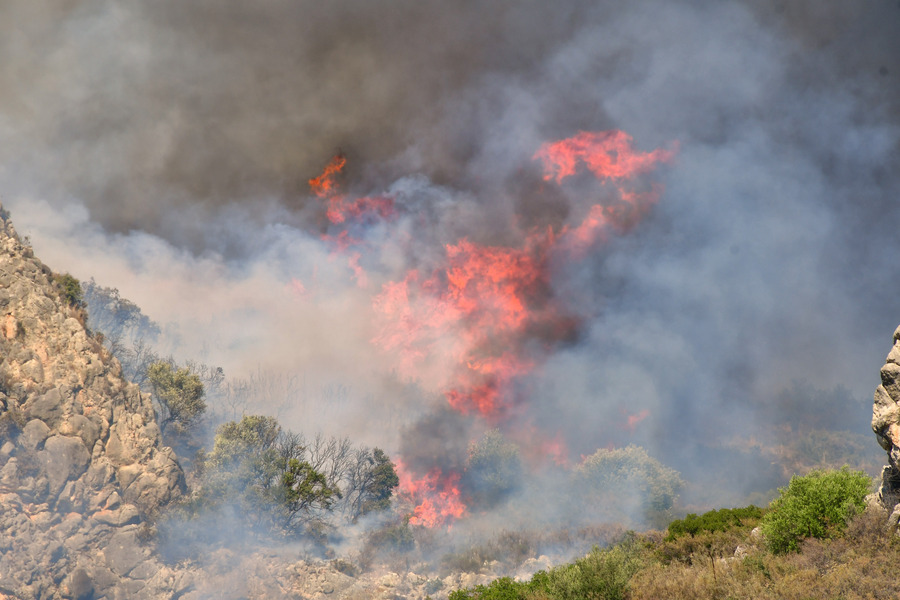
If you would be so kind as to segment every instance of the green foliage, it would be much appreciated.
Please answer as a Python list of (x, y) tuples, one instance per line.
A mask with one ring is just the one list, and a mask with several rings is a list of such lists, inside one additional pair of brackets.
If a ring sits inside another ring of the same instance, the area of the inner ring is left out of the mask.
[(157, 361), (149, 366), (147, 373), (154, 397), (158, 402), (160, 409), (160, 428), (163, 432), (168, 424), (173, 423), (180, 430), (186, 429), (201, 416), (206, 409), (206, 404), (204, 400), (205, 391), (202, 382), (197, 374), (193, 373), (188, 367), (178, 368), (167, 361)]
[(625, 493), (635, 494), (644, 511), (665, 511), (671, 508), (684, 483), (678, 472), (663, 465), (652, 457), (642, 448), (634, 445), (630, 445), (625, 448), (599, 450), (587, 458), (576, 468), (576, 479), (586, 485), (588, 489), (601, 494), (615, 496)]
[(546, 590), (551, 597), (560, 600), (594, 599), (599, 600), (624, 600), (627, 596), (630, 578), (641, 568), (641, 561), (638, 555), (638, 550), (633, 543), (627, 542), (605, 550), (594, 549), (590, 554), (578, 560), (572, 565), (567, 565), (550, 570)]
[(549, 600), (623, 600), (628, 597), (630, 580), (643, 566), (639, 545), (633, 540), (627, 540), (621, 544), (602, 550), (595, 547), (588, 555), (577, 560), (573, 563), (554, 568), (547, 572), (542, 571), (535, 574), (529, 582), (516, 582), (507, 577), (498, 579), (487, 585), (479, 585), (472, 589), (452, 592), (448, 600), (527, 600), (533, 598), (545, 598)]
[(396, 472), (395, 467), (383, 450), (376, 448), (370, 453), (366, 453), (357, 464), (362, 466), (354, 474), (355, 478), (352, 482), (351, 489), (356, 489), (355, 506), (352, 518), (354, 521), (361, 516), (374, 512), (383, 511), (389, 508), (394, 489), (399, 485), (399, 478)]
[(244, 416), (240, 422), (229, 422), (220, 427), (215, 437), (213, 449), (203, 462), (202, 475), (204, 502), (209, 505), (232, 503), (240, 507), (250, 525), (283, 533), (297, 533), (307, 522), (309, 514), (316, 510), (330, 510), (334, 501), (341, 496), (339, 488), (304, 458), (306, 449), (293, 434), (285, 433), (274, 418), (260, 415)]
[(76, 308), (81, 308), (83, 305), (83, 295), (81, 285), (79, 281), (68, 273), (63, 274), (56, 274), (53, 278), (59, 288), (61, 297), (67, 305)]
[(335, 496), (340, 496), (340, 489), (330, 487), (326, 476), (313, 468), (308, 462), (292, 457), (279, 456), (274, 466), (280, 476), (276, 483), (266, 488), (266, 495), (280, 515), (282, 525), (289, 529), (297, 514), (305, 513), (316, 507), (330, 509)]
[(449, 594), (449, 600), (525, 600), (529, 585), (517, 582), (508, 577), (502, 577), (492, 582), (488, 585), (479, 585), (470, 590), (458, 590), (454, 591)]
[(475, 508), (489, 508), (497, 504), (521, 483), (522, 469), (518, 446), (506, 439), (497, 428), (486, 432), (479, 441), (470, 445), (461, 484), (471, 496), (470, 505)]
[(849, 518), (861, 512), (865, 506), (864, 499), (871, 485), (871, 479), (863, 472), (844, 469), (836, 471), (814, 471), (803, 477), (794, 476), (787, 487), (780, 489), (780, 496), (773, 501), (760, 525), (770, 550), (777, 554), (799, 551), (800, 540), (807, 538), (829, 538), (843, 531)]
[(751, 505), (743, 508), (712, 510), (699, 516), (693, 513), (689, 514), (683, 519), (672, 521), (669, 525), (666, 540), (670, 541), (686, 535), (695, 536), (702, 532), (722, 532), (734, 527), (739, 527), (745, 524), (744, 522), (759, 519), (764, 515), (762, 509)]

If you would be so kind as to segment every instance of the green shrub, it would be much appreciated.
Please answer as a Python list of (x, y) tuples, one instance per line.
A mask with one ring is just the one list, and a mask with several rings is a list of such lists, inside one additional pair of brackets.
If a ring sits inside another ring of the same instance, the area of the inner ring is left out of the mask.
[(624, 600), (627, 596), (631, 577), (641, 568), (642, 562), (639, 557), (639, 551), (635, 542), (627, 541), (608, 549), (601, 550), (595, 547), (591, 553), (572, 564), (552, 569), (549, 573), (545, 589), (552, 598), (559, 600)]
[(722, 532), (734, 527), (739, 527), (745, 524), (744, 522), (759, 519), (763, 516), (763, 511), (758, 507), (751, 505), (743, 508), (728, 509), (724, 508), (707, 512), (699, 516), (693, 513), (689, 514), (683, 519), (672, 521), (668, 526), (668, 534), (665, 539), (671, 541), (686, 535), (695, 536), (702, 532)]
[(449, 595), (449, 600), (526, 600), (530, 585), (517, 582), (508, 577), (502, 577), (492, 582), (488, 585), (479, 585), (470, 590), (465, 589), (452, 592)]
[(69, 273), (54, 275), (54, 280), (59, 287), (61, 297), (69, 307), (81, 308), (83, 304), (83, 294), (80, 282)]
[(794, 476), (787, 487), (780, 489), (780, 496), (773, 501), (761, 522), (760, 526), (770, 550), (777, 554), (799, 551), (800, 540), (811, 537), (820, 538), (832, 537), (844, 530), (849, 518), (861, 512), (865, 508), (864, 498), (869, 491), (871, 480), (864, 472), (850, 470), (845, 467), (838, 471), (814, 471), (803, 477)]
[(178, 429), (184, 429), (188, 427), (205, 412), (207, 407), (204, 399), (205, 391), (200, 377), (188, 367), (179, 368), (167, 361), (157, 361), (149, 366), (147, 373), (155, 398), (160, 408), (159, 421), (160, 430), (164, 432), (167, 425), (173, 422)]
[(521, 484), (522, 472), (518, 446), (505, 438), (497, 428), (486, 432), (478, 442), (473, 442), (470, 446), (463, 476), (460, 482), (470, 497), (470, 506), (476, 509), (491, 508), (507, 497), (515, 488)]
[(573, 563), (554, 568), (548, 572), (538, 571), (529, 582), (516, 582), (507, 577), (498, 579), (487, 585), (479, 585), (472, 589), (455, 591), (450, 594), (449, 600), (528, 600), (534, 598), (545, 598), (551, 600), (626, 600), (631, 579), (643, 566), (638, 545), (632, 538), (614, 547), (602, 550), (596, 547), (586, 556), (579, 559)]
[(650, 456), (643, 448), (634, 445), (630, 445), (625, 448), (599, 450), (584, 460), (575, 471), (576, 479), (594, 493), (614, 498), (626, 494), (635, 494), (645, 512), (662, 512), (671, 508), (684, 483), (678, 472), (665, 466)]

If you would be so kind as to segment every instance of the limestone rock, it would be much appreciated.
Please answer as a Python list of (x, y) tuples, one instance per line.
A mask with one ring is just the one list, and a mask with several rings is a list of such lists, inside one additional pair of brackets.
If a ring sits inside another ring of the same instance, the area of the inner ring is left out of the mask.
[(138, 535), (144, 517), (180, 496), (185, 488), (183, 472), (173, 452), (162, 445), (151, 401), (137, 386), (123, 379), (120, 366), (85, 328), (82, 309), (68, 306), (55, 284), (52, 271), (33, 256), (29, 248), (22, 243), (0, 205), (0, 533), (0, 592), (27, 600), (41, 598), (165, 598), (174, 596), (175, 578), (157, 579), (153, 575), (164, 567)]
[(888, 465), (883, 468), (881, 485), (874, 498), (891, 513), (895, 524), (897, 512), (895, 508), (900, 500), (900, 406), (898, 402), (900, 398), (900, 327), (898, 327), (893, 336), (894, 343), (880, 372), (882, 384), (877, 387), (873, 399), (872, 429), (879, 444), (887, 451)]

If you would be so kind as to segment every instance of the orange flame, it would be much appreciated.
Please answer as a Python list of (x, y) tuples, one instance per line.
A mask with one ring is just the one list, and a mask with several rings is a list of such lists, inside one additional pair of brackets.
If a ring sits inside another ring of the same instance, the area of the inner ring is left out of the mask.
[[(576, 259), (612, 233), (623, 233), (634, 227), (656, 202), (663, 189), (655, 184), (650, 191), (637, 192), (617, 184), (618, 202), (590, 207), (581, 223), (555, 233), (551, 229), (529, 233), (521, 247), (484, 246), (464, 238), (445, 247), (445, 262), (424, 279), (414, 270), (401, 281), (385, 283), (373, 303), (380, 324), (373, 342), (385, 349), (396, 351), (402, 372), (414, 377), (419, 361), (431, 356), (457, 366), (451, 369), (455, 377), (443, 391), (450, 405), (461, 412), (475, 411), (496, 420), (513, 403), (510, 390), (515, 379), (532, 371), (536, 362), (521, 352), (522, 341), (535, 334), (545, 339), (565, 339), (578, 320), (556, 307), (549, 292), (548, 256)], [(574, 137), (542, 146), (534, 156), (544, 162), (547, 180), (560, 181), (574, 173), (581, 162), (599, 179), (622, 181), (639, 175), (672, 158), (675, 151), (658, 149), (644, 154), (633, 149), (630, 136), (620, 131), (581, 132)]]
[(394, 215), (394, 202), (392, 198), (382, 196), (357, 198), (349, 201), (343, 195), (330, 196), (326, 216), (332, 224), (341, 224), (349, 220), (359, 219), (367, 214), (373, 214), (375, 218), (386, 218)]
[(576, 174), (576, 165), (580, 160), (598, 179), (619, 179), (630, 178), (653, 170), (659, 162), (669, 162), (674, 156), (675, 150), (657, 149), (648, 153), (635, 152), (632, 147), (632, 137), (620, 130), (598, 132), (588, 132), (582, 131), (570, 138), (542, 145), (533, 157), (544, 162), (545, 172), (544, 179), (548, 181), (555, 180), (558, 184), (565, 178)]
[(526, 251), (510, 248), (481, 246), (465, 239), (446, 247), (447, 264), (422, 282), (416, 272), (411, 272), (403, 281), (386, 283), (374, 300), (374, 307), (381, 317), (379, 332), (373, 341), (383, 348), (399, 350), (401, 367), (410, 375), (414, 374), (417, 361), (438, 352), (448, 361), (456, 365), (457, 381), (444, 392), (448, 402), (463, 413), (473, 409), (486, 416), (497, 415), (503, 406), (502, 395), (512, 377), (532, 370), (532, 362), (507, 350), (497, 351), (489, 347), (510, 345), (540, 313), (530, 310), (528, 298), (542, 282), (543, 270), (540, 259)]
[(415, 479), (402, 462), (398, 460), (395, 465), (399, 480), (399, 494), (417, 504), (409, 520), (410, 524), (432, 528), (445, 525), (449, 528), (454, 520), (467, 515), (467, 508), (461, 499), (458, 485), (460, 477), (459, 473), (450, 473), (444, 476), (440, 468), (434, 467), (423, 477)]
[(643, 409), (637, 413), (628, 415), (626, 427), (628, 430), (633, 432), (638, 424), (648, 417), (650, 413), (649, 409)]
[(347, 162), (345, 157), (340, 153), (334, 156), (319, 176), (318, 176), (307, 181), (313, 193), (320, 197), (326, 197), (333, 193), (336, 187), (336, 176), (341, 173)]

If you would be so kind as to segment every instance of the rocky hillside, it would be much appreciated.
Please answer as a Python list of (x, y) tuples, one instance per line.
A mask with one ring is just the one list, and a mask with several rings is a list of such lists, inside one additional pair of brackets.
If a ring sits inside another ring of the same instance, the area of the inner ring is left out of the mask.
[(176, 586), (174, 574), (152, 559), (140, 539), (143, 519), (184, 492), (184, 475), (171, 449), (162, 446), (150, 399), (122, 378), (120, 367), (85, 328), (82, 312), (62, 292), (60, 281), (19, 239), (5, 211), (0, 207), (0, 438), (0, 594), (18, 598), (113, 598), (162, 597)]

